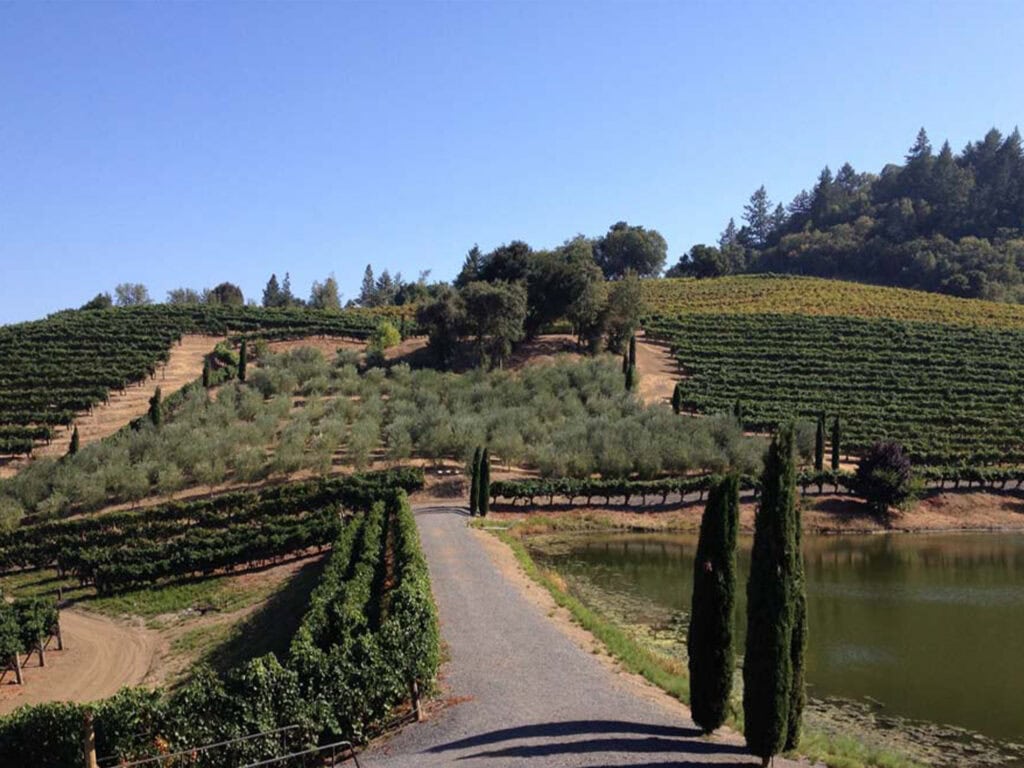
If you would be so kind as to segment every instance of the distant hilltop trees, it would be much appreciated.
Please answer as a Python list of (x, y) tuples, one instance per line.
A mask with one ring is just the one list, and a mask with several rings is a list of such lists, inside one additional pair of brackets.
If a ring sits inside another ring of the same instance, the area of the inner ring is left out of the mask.
[(1018, 129), (1005, 137), (993, 127), (980, 141), (969, 143), (957, 155), (946, 141), (936, 153), (923, 127), (901, 164), (888, 164), (878, 173), (861, 173), (846, 163), (836, 172), (825, 166), (812, 188), (801, 192), (786, 206), (772, 202), (764, 185), (754, 192), (744, 209), (740, 227), (731, 219), (715, 245), (696, 245), (669, 270), (669, 275), (704, 277), (747, 272), (777, 272), (847, 279), (941, 292), (958, 296), (1013, 301), (1024, 300), (1024, 150)]

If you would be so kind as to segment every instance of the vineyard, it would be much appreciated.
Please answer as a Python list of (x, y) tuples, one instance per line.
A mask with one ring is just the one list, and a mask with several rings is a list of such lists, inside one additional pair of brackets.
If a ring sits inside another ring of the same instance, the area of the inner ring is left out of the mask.
[(918, 462), (932, 465), (1024, 463), (1024, 330), (852, 318), (764, 314), (686, 314), (674, 319), (650, 319), (645, 330), (649, 338), (668, 340), (685, 373), (682, 383), (683, 409), (707, 413), (725, 412), (741, 401), (746, 428), (763, 432), (792, 417), (814, 418), (821, 412), (843, 420), (843, 452), (858, 452), (878, 439), (900, 440)]
[(35, 442), (51, 439), (53, 427), (70, 424), (77, 413), (106, 401), (111, 391), (121, 390), (150, 376), (168, 359), (171, 345), (186, 333), (237, 335), (258, 334), (269, 339), (318, 334), (366, 338), (382, 317), (378, 311), (356, 310), (329, 312), (307, 309), (265, 309), (253, 307), (152, 305), (117, 309), (61, 312), (43, 320), (0, 327), (0, 455), (30, 454)]
[(1011, 329), (1024, 329), (1024, 306), (956, 297), (926, 292), (807, 277), (751, 275), (708, 279), (670, 279), (644, 280), (641, 284), (647, 312), (657, 321), (689, 315), (721, 314), (736, 315), (758, 315), (769, 314), (887, 319), (956, 325), (967, 325)]
[(139, 512), (114, 513), (21, 527), (0, 538), (0, 572), (55, 567), (60, 575), (75, 576), (81, 584), (94, 586), (99, 594), (108, 594), (164, 581), (205, 575), (269, 562), (314, 547), (323, 547), (331, 543), (340, 531), (344, 510), (358, 509), (388, 490), (400, 489), (412, 492), (423, 485), (422, 471), (415, 469), (400, 469), (285, 485), (257, 491), (228, 493), (211, 499), (187, 503), (173, 503)]
[[(252, 533), (251, 522), (281, 509), (279, 518), (310, 519), (310, 510), (332, 510), (317, 538), (333, 544), (332, 553), (285, 659), (271, 654), (247, 662), (221, 676), (199, 668), (190, 681), (172, 690), (124, 689), (112, 698), (89, 705), (54, 703), (22, 708), (0, 722), (0, 764), (49, 767), (85, 764), (81, 727), (87, 710), (92, 712), (97, 753), (115, 765), (247, 734), (287, 728), (287, 737), (258, 738), (190, 756), (189, 765), (198, 768), (253, 762), (289, 751), (340, 740), (362, 740), (409, 694), (432, 684), (440, 658), (439, 633), (427, 573), (406, 491), (423, 483), (420, 471), (405, 469), (341, 479), (288, 485), (259, 494), (234, 494), (200, 503), (170, 506), (142, 514), (112, 515), (35, 527), (6, 540), (7, 551), (24, 546), (40, 562), (51, 562), (75, 536), (111, 553), (122, 547), (134, 548), (133, 536), (157, 542), (156, 529), (164, 525), (164, 542), (177, 539), (176, 527), (190, 530), (230, 523)], [(340, 506), (355, 512), (342, 517), (332, 513)]]

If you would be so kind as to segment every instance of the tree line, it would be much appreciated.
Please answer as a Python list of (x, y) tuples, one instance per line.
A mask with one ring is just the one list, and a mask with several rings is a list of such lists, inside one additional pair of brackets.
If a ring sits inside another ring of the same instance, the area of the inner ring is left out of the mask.
[(777, 272), (849, 279), (941, 292), (958, 296), (1014, 301), (1024, 300), (1024, 150), (1018, 129), (1005, 136), (993, 127), (981, 140), (969, 143), (957, 154), (946, 141), (936, 153), (923, 127), (901, 163), (889, 163), (877, 173), (858, 172), (847, 162), (835, 173), (826, 165), (811, 188), (800, 192), (787, 206), (772, 202), (764, 185), (756, 190), (744, 208), (740, 227), (731, 219), (715, 245), (697, 244), (669, 271), (669, 275), (705, 277), (744, 272)]

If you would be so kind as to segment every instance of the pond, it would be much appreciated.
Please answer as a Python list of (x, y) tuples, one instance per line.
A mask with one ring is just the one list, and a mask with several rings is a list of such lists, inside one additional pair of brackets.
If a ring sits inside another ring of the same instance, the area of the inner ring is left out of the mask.
[[(886, 715), (964, 728), (1001, 741), (1024, 742), (1024, 533), (805, 537), (804, 550), (807, 577), (810, 639), (806, 669), (810, 695), (819, 701), (832, 698), (869, 704)], [(527, 542), (538, 560), (560, 573), (585, 601), (599, 603), (611, 616), (648, 631), (648, 637), (673, 653), (685, 653), (685, 625), (691, 594), (696, 535), (603, 533), (539, 538)], [(741, 644), (745, 628), (745, 589), (752, 538), (740, 540), (737, 629)]]

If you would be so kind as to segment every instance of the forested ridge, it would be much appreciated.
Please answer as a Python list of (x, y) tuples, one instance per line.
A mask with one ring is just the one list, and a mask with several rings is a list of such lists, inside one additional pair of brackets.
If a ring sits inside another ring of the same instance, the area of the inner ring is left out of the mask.
[(936, 152), (923, 127), (901, 163), (890, 163), (877, 172), (859, 172), (848, 162), (834, 172), (826, 165), (810, 189), (802, 191), (787, 205), (773, 203), (764, 185), (753, 194), (743, 211), (741, 227), (731, 219), (716, 246), (696, 245), (669, 272), (669, 276), (773, 272), (840, 278), (940, 292), (958, 296), (1020, 302), (1024, 297), (1024, 149), (1018, 129), (1005, 136), (993, 127), (981, 140), (969, 143), (957, 154), (946, 141)]

